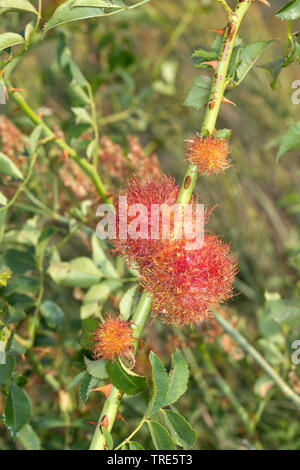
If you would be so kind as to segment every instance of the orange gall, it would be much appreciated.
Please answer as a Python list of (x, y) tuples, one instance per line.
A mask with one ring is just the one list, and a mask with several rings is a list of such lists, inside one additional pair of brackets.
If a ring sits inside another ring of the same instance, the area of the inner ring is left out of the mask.
[(95, 342), (92, 349), (94, 359), (102, 359), (113, 360), (126, 354), (131, 351), (133, 345), (134, 339), (132, 335), (132, 331), (129, 326), (128, 322), (120, 319), (121, 318), (108, 317), (104, 323), (100, 323), (96, 330), (93, 338)]
[(224, 138), (219, 138), (212, 136), (203, 137), (197, 133), (193, 140), (187, 141), (186, 152), (187, 160), (192, 164), (198, 166), (199, 173), (205, 174), (220, 173), (231, 166), (230, 161), (226, 159), (229, 152), (229, 146), (227, 140)]

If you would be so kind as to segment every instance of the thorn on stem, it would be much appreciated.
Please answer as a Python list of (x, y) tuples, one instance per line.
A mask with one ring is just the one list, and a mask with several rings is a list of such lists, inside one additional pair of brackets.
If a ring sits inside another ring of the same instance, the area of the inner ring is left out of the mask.
[(105, 427), (107, 430), (109, 423), (109, 421), (107, 415), (105, 415), (100, 423), (100, 429), (102, 426)]
[(218, 64), (218, 60), (212, 60), (214, 61), (210, 61), (202, 62), (201, 66), (202, 65), (208, 65), (212, 67), (215, 72), (216, 69)]
[(232, 101), (223, 96), (222, 99), (222, 103), (226, 103), (231, 104), (236, 107), (238, 106)]
[(106, 400), (107, 399), (111, 391), (112, 387), (112, 383), (111, 383), (109, 384), (108, 384), (104, 386), (92, 389), (91, 391), (98, 391), (102, 392), (105, 396)]
[(225, 29), (226, 28), (221, 28), (223, 29), (212, 29), (208, 31), (210, 32), (214, 32), (221, 35), (224, 35)]

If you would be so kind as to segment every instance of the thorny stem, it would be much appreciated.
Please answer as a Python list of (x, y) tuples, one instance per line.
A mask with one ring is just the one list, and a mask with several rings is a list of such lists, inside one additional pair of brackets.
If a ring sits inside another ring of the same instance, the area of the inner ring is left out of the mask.
[[(201, 132), (204, 134), (212, 134), (214, 130), (226, 85), (226, 77), (231, 56), (236, 36), (240, 25), (253, 0), (243, 0), (238, 3), (234, 12), (230, 15), (228, 24), (225, 29), (222, 46), (218, 60), (218, 64), (212, 84), (209, 102), (205, 114)], [(90, 447), (91, 450), (103, 450), (105, 447), (105, 441), (104, 436), (101, 431), (100, 423), (106, 414), (109, 424), (107, 429), (111, 430), (115, 419), (120, 402), (120, 398), (115, 387), (113, 387), (100, 415)], [(190, 200), (197, 180), (198, 172), (197, 166), (189, 164), (178, 196), (177, 202), (183, 205), (187, 204)], [(132, 319), (137, 327), (135, 338), (140, 338), (143, 326), (146, 322), (151, 310), (151, 305), (153, 296), (146, 292), (144, 292), (138, 305), (137, 310)], [(137, 342), (134, 349), (137, 350)]]
[(250, 343), (221, 316), (218, 313), (214, 312), (214, 316), (217, 321), (223, 328), (232, 338), (235, 341), (239, 344), (246, 353), (250, 354), (257, 363), (274, 382), (284, 395), (293, 402), (298, 409), (300, 409), (300, 396), (294, 392), (278, 374), (263, 357)]
[(17, 104), (31, 120), (34, 124), (42, 126), (44, 134), (52, 139), (56, 146), (67, 153), (67, 155), (73, 159), (84, 171), (90, 178), (94, 184), (96, 189), (98, 193), (101, 197), (103, 201), (109, 203), (110, 201), (108, 196), (104, 185), (98, 173), (96, 168), (85, 159), (83, 158), (71, 147), (62, 139), (57, 137), (55, 134), (43, 121), (33, 110), (27, 103), (23, 97), (17, 92), (13, 92), (10, 85), (8, 85), (8, 90), (9, 94), (14, 100)]

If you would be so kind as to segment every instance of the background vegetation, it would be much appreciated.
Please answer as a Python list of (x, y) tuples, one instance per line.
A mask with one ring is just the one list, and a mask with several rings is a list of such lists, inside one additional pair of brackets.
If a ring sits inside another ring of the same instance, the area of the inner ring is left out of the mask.
[[(41, 42), (42, 32), (38, 32), (30, 49), (15, 66), (10, 76), (13, 87), (19, 88), (33, 110), (45, 120), (58, 136), (64, 135), (69, 145), (81, 154), (88, 150), (92, 156), (100, 150), (103, 182), (115, 193), (125, 186), (127, 176), (137, 171), (140, 178), (159, 169), (152, 153), (157, 155), (162, 172), (174, 175), (179, 183), (184, 175), (184, 140), (191, 138), (200, 127), (203, 111), (182, 104), (199, 70), (192, 67), (191, 54), (198, 48), (209, 49), (216, 34), (207, 30), (224, 27), (226, 19), (222, 8), (213, 0), (153, 0), (145, 5), (118, 15), (72, 23), (49, 31)], [(99, 282), (101, 289), (88, 294), (79, 272), (85, 270), (85, 264), (73, 265), (75, 282), (63, 280), (56, 264), (82, 257), (93, 258), (96, 264), (103, 267), (101, 247), (93, 236), (97, 222), (95, 211), (100, 199), (86, 175), (78, 170), (67, 152), (50, 143), (43, 146), (26, 187), (4, 216), (2, 211), (0, 259), (2, 337), (11, 347), (12, 381), (32, 400), (30, 427), (15, 441), (4, 424), (0, 424), (0, 449), (31, 447), (50, 449), (87, 449), (105, 396), (98, 391), (89, 392), (100, 381), (85, 373), (82, 348), (87, 348), (81, 322), (90, 307), (96, 312), (116, 311), (123, 294), (131, 288), (134, 305), (140, 295), (135, 276), (119, 258), (113, 263), (122, 281), (108, 278)], [(299, 238), (300, 194), (299, 151), (287, 153), (278, 161), (276, 156), (282, 137), (299, 119), (300, 106), (292, 103), (292, 82), (299, 79), (299, 64), (295, 61), (281, 71), (272, 89), (269, 64), (283, 55), (287, 40), (288, 23), (273, 15), (285, 3), (273, 0), (269, 10), (256, 1), (243, 24), (242, 35), (246, 42), (262, 39), (278, 39), (268, 47), (242, 85), (233, 90), (230, 97), (238, 106), (222, 105), (217, 128), (231, 128), (233, 132), (230, 142), (233, 167), (223, 175), (200, 178), (195, 189), (201, 202), (216, 207), (209, 227), (230, 242), (238, 258), (239, 272), (236, 281), (236, 295), (222, 310), (222, 315), (258, 349), (296, 393), (300, 394), (300, 367), (291, 363), (293, 341), (300, 338), (299, 306), (300, 242)], [(238, 449), (243, 448), (300, 449), (299, 416), (294, 403), (283, 396), (263, 370), (215, 323), (179, 332), (156, 321), (147, 325), (137, 359), (137, 373), (148, 375), (148, 351), (153, 350), (169, 369), (171, 352), (182, 346), (191, 370), (188, 392), (175, 405), (198, 433), (194, 449)], [(28, 145), (34, 146), (41, 136), (32, 136), (33, 124), (12, 99), (0, 107), (1, 152), (9, 156), (19, 170), (27, 174)], [(114, 430), (114, 441), (119, 443), (139, 424), (147, 392), (122, 400), (121, 413), (126, 421), (117, 420)], [(83, 93), (72, 77), (68, 60), (71, 56), (90, 84), (99, 127), (99, 149), (88, 144), (95, 139), (93, 124), (81, 109), (91, 103), (87, 90)], [(1, 31), (23, 31), (31, 14), (12, 12), (1, 16)], [(1, 195), (10, 201), (19, 186), (18, 174), (1, 176)], [(246, 411), (254, 429), (252, 435), (229, 398), (233, 392)], [(153, 448), (148, 431), (144, 426), (139, 432), (139, 440), (145, 448)], [(51, 16), (58, 2), (43, 2), (43, 23)], [(4, 411), (8, 389), (3, 378), (0, 413)], [(291, 316), (286, 324), (281, 317), (288, 311)], [(4, 52), (1, 61), (10, 57)]]

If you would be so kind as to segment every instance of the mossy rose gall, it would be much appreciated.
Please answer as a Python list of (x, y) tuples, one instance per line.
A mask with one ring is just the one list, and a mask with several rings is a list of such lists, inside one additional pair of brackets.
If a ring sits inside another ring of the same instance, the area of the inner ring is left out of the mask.
[(226, 159), (229, 152), (229, 146), (227, 140), (224, 138), (219, 138), (212, 136), (203, 137), (199, 134), (196, 134), (193, 140), (186, 141), (186, 156), (188, 161), (193, 165), (197, 165), (199, 173), (207, 174), (218, 173), (222, 172), (231, 166), (230, 161)]
[(119, 318), (115, 318), (109, 315), (104, 323), (100, 323), (93, 336), (94, 342), (92, 350), (94, 359), (105, 359), (112, 360), (127, 354), (132, 350), (134, 340), (132, 335), (132, 331), (130, 328), (129, 323)]

